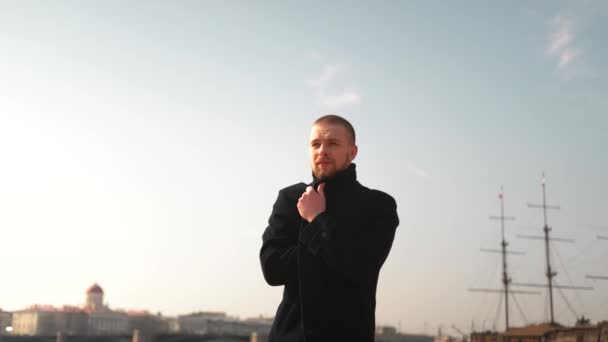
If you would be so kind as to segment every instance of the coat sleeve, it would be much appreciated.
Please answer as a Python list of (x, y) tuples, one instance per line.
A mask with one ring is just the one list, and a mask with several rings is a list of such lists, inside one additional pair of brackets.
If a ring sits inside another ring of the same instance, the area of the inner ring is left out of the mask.
[(399, 221), (397, 213), (395, 200), (387, 194), (383, 193), (372, 200), (373, 205), (368, 215), (362, 215), (365, 219), (350, 226), (338, 221), (326, 212), (320, 214), (311, 222), (303, 226), (299, 238), (300, 244), (315, 256), (320, 258), (331, 268), (357, 283), (364, 283), (376, 278), (390, 251)]
[(263, 244), (260, 253), (260, 258), (263, 275), (267, 283), (272, 286), (277, 286), (284, 285), (293, 281), (297, 281), (298, 264), (297, 260), (298, 254), (298, 232), (301, 220), (297, 214), (297, 209), (296, 205), (290, 206), (285, 190), (281, 190), (275, 203), (269, 219), (269, 223), (263, 235)]

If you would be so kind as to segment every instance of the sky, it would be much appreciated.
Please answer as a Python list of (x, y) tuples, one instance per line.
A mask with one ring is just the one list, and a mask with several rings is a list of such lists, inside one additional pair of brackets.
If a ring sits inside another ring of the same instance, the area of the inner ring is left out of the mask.
[[(544, 283), (544, 243), (517, 235), (542, 235), (543, 212), (526, 204), (542, 202), (541, 177), (545, 173), (548, 204), (561, 206), (547, 213), (552, 236), (575, 241), (551, 243), (551, 258), (557, 284), (593, 287), (594, 291), (555, 291), (555, 320), (570, 325), (582, 314), (595, 321), (608, 319), (608, 281), (587, 279), (585, 275), (608, 275), (608, 241), (596, 238), (608, 235), (604, 196), (608, 191), (608, 133), (608, 43), (608, 3), (601, 1), (468, 1), (448, 3), (437, 1), (257, 1), (0, 1), (0, 308), (16, 311), (32, 304), (81, 305), (86, 288), (97, 281), (105, 290), (105, 299), (111, 308), (144, 309), (170, 316), (198, 311), (223, 311), (235, 317), (274, 316), (283, 289), (265, 284), (259, 262), (260, 240), (279, 190), (294, 183), (311, 181), (307, 142), (311, 122), (325, 113), (343, 114), (356, 127), (359, 149), (356, 161), (359, 182), (395, 197), (401, 222), (378, 283), (376, 323), (393, 326), (405, 332), (434, 334), (439, 327), (454, 335), (453, 325), (465, 331), (505, 327), (499, 294), (469, 292), (469, 288), (500, 288), (500, 255), (481, 252), (480, 248), (500, 248), (500, 223), (488, 217), (500, 214), (499, 188), (504, 187), (505, 215), (516, 217), (505, 225), (509, 249), (526, 255), (509, 255), (509, 272), (514, 282)], [(536, 295), (518, 295), (510, 302), (512, 326), (549, 320), (546, 291)]]

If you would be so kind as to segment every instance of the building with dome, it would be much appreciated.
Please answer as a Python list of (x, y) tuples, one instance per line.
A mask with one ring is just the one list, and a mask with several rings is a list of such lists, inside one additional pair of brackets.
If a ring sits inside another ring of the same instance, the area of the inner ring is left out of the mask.
[(58, 331), (71, 335), (119, 335), (131, 333), (129, 317), (125, 312), (111, 310), (104, 302), (104, 291), (96, 282), (86, 290), (85, 304), (81, 307), (70, 306), (56, 307), (48, 305), (34, 305), (14, 313), (12, 318), (13, 334), (18, 335), (55, 335)]
[(88, 314), (88, 335), (117, 335), (130, 333), (129, 317), (126, 313), (112, 310), (106, 305), (104, 303), (104, 291), (96, 282), (85, 291), (86, 299), (84, 309)]
[(103, 298), (104, 294), (103, 289), (96, 283), (87, 289), (86, 293), (86, 297), (85, 310), (95, 311), (104, 309)]

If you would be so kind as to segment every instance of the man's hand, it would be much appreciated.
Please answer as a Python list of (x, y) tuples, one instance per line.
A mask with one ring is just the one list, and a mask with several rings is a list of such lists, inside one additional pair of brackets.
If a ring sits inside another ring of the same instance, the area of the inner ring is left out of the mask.
[(312, 186), (308, 186), (305, 191), (300, 198), (297, 204), (298, 211), (302, 218), (309, 222), (312, 222), (316, 216), (325, 211), (326, 207), (326, 199), (324, 193), (325, 183), (321, 183), (318, 187), (318, 191), (315, 191)]

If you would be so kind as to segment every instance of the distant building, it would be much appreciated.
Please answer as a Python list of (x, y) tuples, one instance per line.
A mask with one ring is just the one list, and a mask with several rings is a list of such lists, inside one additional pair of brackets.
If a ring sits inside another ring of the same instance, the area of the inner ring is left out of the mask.
[(471, 342), (502, 342), (502, 339), (499, 340), (499, 333), (494, 331), (486, 331), (484, 332), (475, 332), (471, 333)]
[(608, 322), (600, 322), (596, 325), (586, 324), (586, 325), (571, 327), (566, 327), (556, 324), (551, 324), (547, 323), (534, 325), (530, 325), (523, 327), (511, 327), (506, 331), (501, 333), (493, 332), (480, 332), (471, 334), (471, 342), (608, 342)]
[(178, 333), (180, 330), (179, 323), (177, 317), (166, 317), (163, 319), (167, 322), (168, 332), (171, 333)]
[(85, 304), (84, 309), (88, 311), (100, 311), (106, 309), (103, 303), (104, 292), (102, 288), (96, 283), (87, 289), (86, 294), (86, 300)]
[(131, 331), (128, 315), (122, 312), (108, 310), (106, 311), (102, 311), (88, 312), (88, 335), (116, 335), (129, 334)]
[(12, 313), (4, 311), (0, 308), (0, 335), (6, 335), (10, 333), (7, 330), (7, 328), (12, 326)]
[(447, 335), (441, 335), (433, 337), (434, 342), (463, 342), (463, 338), (462, 336), (458, 337), (455, 337)]
[[(600, 341), (601, 327), (589, 325), (584, 326), (577, 326), (569, 328), (556, 329), (548, 334), (546, 340), (552, 342), (595, 342)], [(604, 340), (608, 339), (608, 336), (604, 335)], [(608, 327), (606, 324), (605, 327)]]
[(61, 332), (67, 335), (122, 335), (132, 333), (128, 313), (112, 310), (104, 304), (104, 291), (98, 284), (94, 284), (86, 290), (85, 304), (81, 307), (66, 306), (58, 308), (52, 306), (36, 305), (14, 313), (12, 321), (14, 335), (54, 335)]
[(395, 327), (389, 326), (376, 326), (375, 335), (378, 336), (392, 336), (397, 334), (397, 331)]
[(540, 342), (546, 340), (546, 335), (551, 332), (561, 327), (562, 326), (555, 324), (545, 323), (543, 324), (531, 325), (524, 327), (512, 327), (507, 330), (499, 335), (499, 341), (504, 342)]
[(229, 317), (224, 312), (199, 312), (186, 315), (178, 316), (177, 321), (179, 328), (179, 332), (184, 334), (217, 335), (230, 335), (249, 336), (253, 333), (264, 334), (269, 332), (272, 323), (272, 319), (262, 318), (252, 318), (245, 320)]
[(72, 306), (55, 307), (48, 305), (35, 305), (11, 314), (0, 311), (0, 327), (4, 334), (6, 326), (13, 326), (13, 335), (52, 336), (61, 333), (66, 336), (120, 336), (129, 335), (136, 331), (147, 339), (151, 336), (172, 333), (196, 335), (216, 335), (249, 336), (256, 334), (261, 337), (268, 334), (272, 324), (273, 318), (256, 317), (245, 320), (228, 316), (223, 312), (200, 312), (168, 318), (159, 314), (152, 314), (147, 311), (136, 311), (114, 310), (104, 303), (104, 291), (96, 282), (85, 291), (86, 296), (84, 305), (78, 307)]
[(87, 335), (87, 314), (82, 309), (75, 307), (65, 306), (61, 308), (56, 308), (52, 306), (46, 306), (36, 305), (14, 313), (12, 322), (13, 326), (13, 334), (20, 335), (54, 335), (61, 332), (71, 335)]
[(127, 334), (131, 332), (131, 329), (128, 315), (126, 313), (112, 310), (110, 308), (103, 304), (104, 294), (104, 290), (96, 283), (87, 289), (84, 309), (88, 314), (88, 335), (116, 335)]
[(251, 331), (256, 333), (261, 336), (269, 334), (274, 318), (270, 318), (261, 316), (254, 318), (249, 318), (244, 321), (245, 323), (249, 324)]
[(162, 314), (154, 315), (146, 311), (128, 311), (127, 313), (131, 329), (134, 330), (136, 329), (145, 334), (160, 334), (169, 332), (169, 324), (167, 320), (163, 319)]
[(430, 336), (426, 335), (408, 334), (404, 334), (397, 332), (397, 328), (390, 326), (377, 326), (375, 334), (375, 341), (378, 342), (435, 342), (435, 337)]
[(201, 335), (208, 334), (213, 328), (211, 327), (215, 326), (218, 321), (223, 321), (227, 319), (226, 313), (221, 312), (199, 312), (185, 315), (181, 315), (177, 317), (179, 328), (179, 333), (190, 334), (196, 334)]

